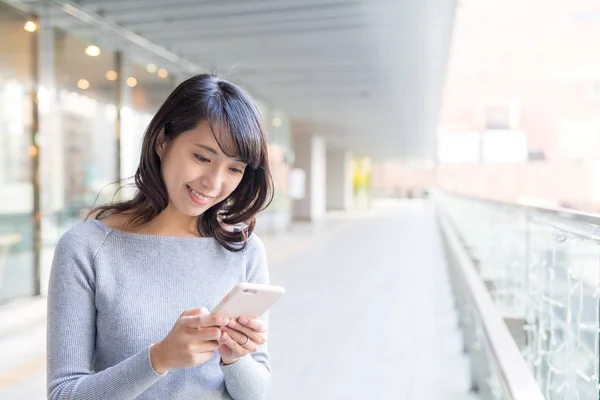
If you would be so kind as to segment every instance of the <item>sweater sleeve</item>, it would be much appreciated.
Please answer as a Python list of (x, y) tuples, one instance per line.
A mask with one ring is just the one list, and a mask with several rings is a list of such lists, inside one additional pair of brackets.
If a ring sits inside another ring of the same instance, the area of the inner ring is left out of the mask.
[(47, 365), (48, 399), (84, 399), (88, 400), (101, 399), (134, 399), (162, 377), (152, 367), (148, 347), (108, 369), (98, 372), (93, 371), (96, 324), (94, 256), (97, 250), (106, 238), (98, 239), (79, 235), (76, 230), (71, 230), (62, 237), (57, 245), (51, 270), (48, 296)]
[[(268, 385), (271, 373), (267, 348), (267, 343), (261, 346), (257, 352), (252, 353), (229, 365), (221, 365), (225, 380), (227, 391), (234, 400), (257, 400), (266, 398)], [(246, 274), (246, 281), (255, 283), (268, 284), (269, 278), (266, 255), (266, 251), (263, 243), (256, 234), (252, 234), (245, 250), (246, 254), (247, 267)], [(268, 329), (268, 312), (261, 317)]]

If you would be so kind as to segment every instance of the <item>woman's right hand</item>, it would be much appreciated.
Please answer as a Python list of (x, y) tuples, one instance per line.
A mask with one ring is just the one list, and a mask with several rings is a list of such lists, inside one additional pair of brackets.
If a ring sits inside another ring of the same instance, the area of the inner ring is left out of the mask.
[(152, 366), (157, 373), (162, 374), (173, 368), (186, 368), (195, 366), (206, 362), (214, 355), (214, 351), (218, 348), (221, 335), (221, 327), (227, 325), (231, 319), (218, 314), (211, 314), (204, 307), (185, 311), (180, 316), (167, 336), (161, 341), (153, 345), (150, 349)]

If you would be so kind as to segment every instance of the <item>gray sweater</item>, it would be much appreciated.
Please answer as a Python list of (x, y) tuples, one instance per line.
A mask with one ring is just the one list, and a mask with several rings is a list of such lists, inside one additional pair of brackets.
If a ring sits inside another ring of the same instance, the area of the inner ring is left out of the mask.
[(221, 365), (218, 352), (206, 363), (192, 368), (171, 370), (165, 375), (158, 375), (151, 366), (149, 347), (165, 337), (183, 311), (201, 306), (211, 310), (237, 282), (268, 283), (265, 247), (257, 235), (251, 235), (245, 250), (237, 253), (227, 251), (212, 238), (172, 237), (127, 233), (111, 229), (99, 221), (91, 220), (76, 226), (63, 235), (56, 248), (51, 272), (48, 299), (47, 374), (48, 374), (48, 399), (116, 400), (121, 399), (265, 399), (270, 370), (266, 346), (230, 365)]

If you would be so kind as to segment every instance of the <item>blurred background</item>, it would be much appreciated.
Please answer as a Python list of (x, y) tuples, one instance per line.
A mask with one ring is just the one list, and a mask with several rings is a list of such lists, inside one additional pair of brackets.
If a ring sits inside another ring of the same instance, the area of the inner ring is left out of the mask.
[[(274, 203), (258, 217), (257, 231), (267, 246), (272, 282), (286, 287), (288, 294), (271, 312), (272, 399), (582, 399), (599, 399), (600, 193), (600, 2), (593, 0), (211, 0), (0, 0), (0, 355), (0, 399), (45, 399), (45, 296), (54, 247), (61, 235), (84, 217), (91, 206), (114, 199), (117, 180), (130, 178), (136, 170), (144, 130), (159, 106), (179, 83), (196, 73), (215, 72), (248, 90), (258, 103), (269, 134), (269, 155), (275, 186)], [(128, 197), (132, 190), (122, 190), (116, 198)]]

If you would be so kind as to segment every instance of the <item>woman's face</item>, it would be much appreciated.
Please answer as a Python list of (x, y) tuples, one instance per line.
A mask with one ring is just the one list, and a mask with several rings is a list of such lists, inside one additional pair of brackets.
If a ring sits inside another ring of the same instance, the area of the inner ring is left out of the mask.
[[(246, 165), (243, 161), (225, 155), (220, 148), (207, 121), (203, 121), (194, 129), (180, 134), (175, 140), (163, 142), (163, 135), (159, 138), (157, 149), (161, 162), (163, 178), (166, 186), (170, 202), (179, 212), (192, 217), (197, 217), (214, 205), (222, 201), (232, 193), (241, 181)], [(225, 148), (236, 148), (231, 137), (231, 143), (225, 143)]]

